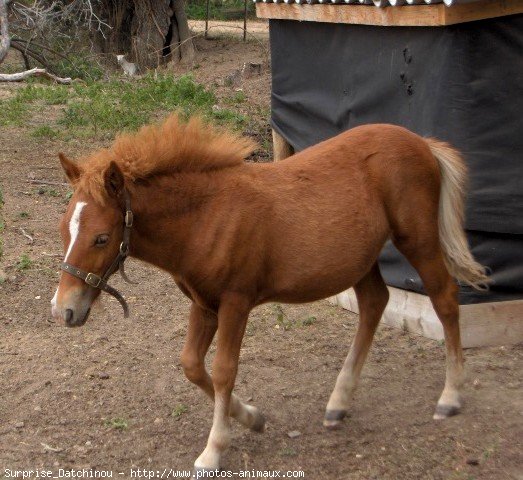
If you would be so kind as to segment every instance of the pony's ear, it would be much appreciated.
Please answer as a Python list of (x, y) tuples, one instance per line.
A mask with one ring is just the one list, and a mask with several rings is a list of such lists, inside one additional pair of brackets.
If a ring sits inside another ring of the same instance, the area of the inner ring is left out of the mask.
[(106, 190), (109, 196), (115, 198), (119, 197), (123, 190), (125, 185), (125, 181), (123, 173), (115, 161), (111, 161), (108, 167), (104, 173), (104, 182)]
[(71, 160), (67, 158), (61, 151), (58, 155), (63, 169), (67, 177), (71, 184), (75, 184), (81, 176), (82, 172), (82, 168), (77, 164)]

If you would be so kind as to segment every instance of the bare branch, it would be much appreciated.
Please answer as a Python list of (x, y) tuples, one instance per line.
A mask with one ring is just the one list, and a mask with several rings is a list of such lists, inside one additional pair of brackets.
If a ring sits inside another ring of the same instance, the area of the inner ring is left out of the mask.
[(34, 238), (27, 233), (24, 229), (25, 228), (20, 227), (19, 229), (23, 236), (28, 239), (30, 244), (33, 244), (34, 242)]
[(68, 77), (64, 78), (56, 76), (46, 71), (45, 69), (33, 68), (33, 69), (22, 72), (11, 74), (0, 74), (0, 82), (12, 82), (21, 81), (31, 76), (42, 76), (50, 79), (60, 84), (70, 84), (72, 81), (72, 79)]

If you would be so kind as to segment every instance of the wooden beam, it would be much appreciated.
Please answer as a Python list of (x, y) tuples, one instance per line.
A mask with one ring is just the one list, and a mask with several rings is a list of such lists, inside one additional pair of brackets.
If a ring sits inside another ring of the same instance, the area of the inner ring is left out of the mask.
[(335, 23), (356, 24), (386, 26), (443, 26), (515, 14), (523, 13), (523, 0), (483, 0), (478, 2), (458, 4), (447, 7), (443, 3), (428, 5), (410, 5), (381, 8), (377, 8), (373, 5), (315, 4), (256, 3), (256, 9), (258, 18)]
[[(523, 300), (464, 305), (460, 305), (460, 323), (463, 348), (483, 346), (494, 346), (516, 344), (523, 341)], [(389, 286), (390, 299), (383, 316), (382, 323), (436, 340), (443, 340), (443, 330), (440, 322), (435, 313), (428, 297), (424, 295), (395, 288)], [(332, 302), (356, 313), (359, 313), (355, 292), (351, 289), (331, 298)]]
[(294, 150), (292, 146), (287, 142), (285, 138), (273, 129), (272, 131), (273, 143), (273, 157), (275, 161), (284, 159), (294, 154)]

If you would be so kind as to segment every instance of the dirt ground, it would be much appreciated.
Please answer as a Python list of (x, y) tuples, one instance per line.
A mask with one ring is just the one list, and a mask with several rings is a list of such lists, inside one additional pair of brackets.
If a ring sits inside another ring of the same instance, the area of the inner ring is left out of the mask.
[[(123, 319), (118, 303), (107, 296), (82, 329), (69, 329), (50, 323), (50, 300), (56, 287), (61, 251), (57, 223), (66, 206), (67, 187), (45, 188), (28, 182), (35, 178), (61, 183), (63, 179), (55, 154), (62, 150), (74, 156), (100, 146), (96, 143), (37, 140), (29, 136), (28, 128), (0, 128), (0, 182), (4, 197), (4, 253), (0, 267), (0, 329), (0, 478), (10, 478), (4, 469), (79, 469), (112, 470), (115, 477), (129, 478), (131, 466), (161, 471), (165, 468), (189, 469), (204, 447), (212, 418), (212, 407), (202, 393), (185, 379), (178, 360), (184, 339), (189, 303), (165, 274), (132, 260), (128, 262), (128, 276), (141, 281), (137, 286), (126, 285), (116, 276), (113, 284), (127, 295), (132, 311), (130, 319)], [(357, 317), (323, 301), (299, 306), (282, 305), (283, 323), (278, 305), (265, 305), (253, 311), (245, 338), (236, 393), (261, 408), (269, 420), (265, 434), (254, 434), (234, 424), (234, 439), (222, 465), (227, 469), (303, 470), (307, 480), (334, 479), (375, 480), (430, 479), (523, 479), (521, 462), (523, 346), (467, 349), (466, 354), (468, 380), (464, 389), (465, 406), (462, 414), (442, 422), (433, 422), (432, 413), (444, 382), (444, 350), (442, 344), (387, 327), (380, 327), (351, 410), (341, 430), (324, 431), (321, 417), (357, 325)], [(201, 63), (193, 71), (197, 79), (225, 92), (224, 77), (245, 62), (267, 62), (267, 38), (244, 43), (229, 38), (199, 42)], [(251, 105), (259, 106), (260, 116), (269, 111), (270, 77), (267, 69), (261, 76), (247, 80), (242, 87)], [(0, 86), (0, 95), (8, 95), (13, 86)], [(291, 439), (287, 433), (298, 430), (301, 434)]]

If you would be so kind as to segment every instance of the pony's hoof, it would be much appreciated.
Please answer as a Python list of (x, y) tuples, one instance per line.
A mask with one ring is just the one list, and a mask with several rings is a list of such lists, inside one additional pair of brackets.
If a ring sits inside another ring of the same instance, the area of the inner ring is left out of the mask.
[(347, 410), (327, 410), (325, 414), (323, 424), (325, 428), (330, 429), (335, 429), (339, 427), (342, 423), (343, 419), (347, 416)]
[(201, 479), (214, 478), (218, 478), (219, 473), (219, 469), (215, 469), (202, 467), (198, 467), (194, 466), (192, 475), (191, 479)]
[(456, 405), (452, 405), (438, 404), (432, 419), (437, 420), (441, 420), (449, 417), (454, 416), (460, 413), (460, 407)]
[(265, 432), (266, 426), (266, 419), (264, 415), (258, 412), (255, 419), (253, 423), (250, 427), (250, 430), (258, 433), (262, 433)]

